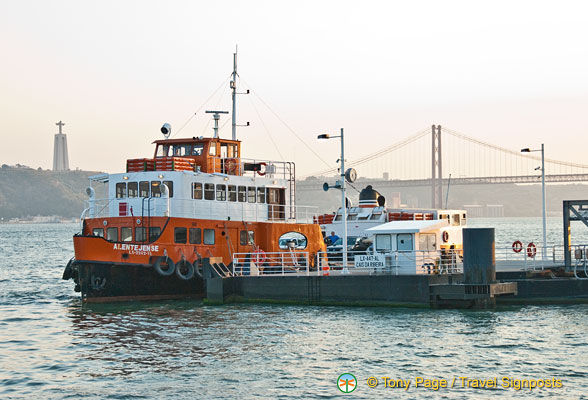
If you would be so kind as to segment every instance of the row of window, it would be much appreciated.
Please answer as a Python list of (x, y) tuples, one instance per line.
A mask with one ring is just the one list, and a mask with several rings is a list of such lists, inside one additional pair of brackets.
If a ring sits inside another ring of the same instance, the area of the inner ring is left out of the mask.
[[(238, 202), (279, 204), (279, 189), (249, 186), (242, 186), (219, 184), (192, 182), (192, 199), (199, 199)], [(116, 199), (129, 198), (161, 197), (161, 183), (166, 184), (169, 189), (169, 196), (173, 198), (173, 181), (143, 181), (139, 182), (124, 182), (116, 183)]]
[(161, 197), (161, 184), (165, 183), (169, 190), (169, 196), (173, 198), (173, 181), (142, 181), (138, 182), (124, 182), (116, 183), (116, 198), (118, 199), (122, 198), (153, 197)]
[(174, 243), (182, 243), (184, 244), (188, 242), (191, 244), (196, 244), (215, 245), (215, 230), (213, 229), (190, 228), (188, 229), (184, 227), (178, 227), (174, 229)]
[[(135, 227), (135, 235), (133, 241), (133, 229), (130, 227), (121, 227), (119, 237), (119, 228), (115, 227), (107, 228), (94, 228), (92, 232), (94, 236), (105, 237), (105, 230), (107, 240), (113, 242), (143, 242), (147, 241), (147, 227)], [(209, 229), (178, 227), (174, 229), (174, 243), (181, 243), (215, 245), (215, 229)], [(254, 236), (254, 231), (240, 230), (240, 245), (251, 245), (255, 243)], [(156, 240), (161, 234), (161, 227), (149, 227), (149, 242)]]
[[(106, 236), (105, 235), (105, 228), (94, 228), (92, 232), (93, 236), (105, 237), (107, 241), (118, 242), (143, 242), (147, 241), (147, 227), (135, 227), (135, 240), (133, 240), (133, 229), (130, 227), (121, 227), (119, 236), (119, 228), (115, 227), (110, 227), (106, 229)], [(149, 227), (149, 241), (153, 241), (159, 237), (161, 233), (161, 227)]]
[(253, 187), (219, 184), (205, 184), (194, 182), (192, 185), (192, 199), (199, 199), (236, 202), (263, 203), (278, 204), (279, 189), (275, 188)]

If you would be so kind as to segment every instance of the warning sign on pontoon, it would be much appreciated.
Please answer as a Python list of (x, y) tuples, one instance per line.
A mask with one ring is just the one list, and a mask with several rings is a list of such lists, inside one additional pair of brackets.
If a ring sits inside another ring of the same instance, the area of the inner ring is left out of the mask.
[(141, 245), (123, 244), (115, 243), (113, 249), (115, 250), (126, 251), (130, 253), (136, 255), (150, 255), (154, 252), (158, 252), (160, 246), (156, 245)]
[(385, 265), (385, 256), (377, 254), (378, 255), (355, 255), (354, 258), (355, 263), (355, 267), (362, 268), (383, 268)]

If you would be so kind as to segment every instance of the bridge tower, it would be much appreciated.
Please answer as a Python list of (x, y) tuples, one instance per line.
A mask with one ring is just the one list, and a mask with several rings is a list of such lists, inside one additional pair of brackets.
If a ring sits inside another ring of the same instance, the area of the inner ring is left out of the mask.
[(441, 125), (432, 125), (432, 176), (431, 180), (432, 208), (437, 208), (439, 209), (443, 207), (443, 195), (442, 197), (443, 192), (442, 187), (443, 183), (442, 170)]
[(54, 150), (53, 167), (53, 171), (65, 171), (69, 170), (68, 152), (67, 145), (67, 139), (66, 135), (62, 133), (62, 127), (66, 124), (60, 121), (55, 124), (59, 126), (59, 133), (55, 135), (54, 142)]

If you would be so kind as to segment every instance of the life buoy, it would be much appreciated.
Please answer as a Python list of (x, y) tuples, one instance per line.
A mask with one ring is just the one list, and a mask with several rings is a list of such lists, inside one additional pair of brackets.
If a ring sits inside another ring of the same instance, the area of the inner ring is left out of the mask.
[(195, 273), (195, 268), (193, 264), (188, 261), (184, 259), (178, 263), (175, 269), (175, 272), (178, 277), (183, 280), (189, 280), (193, 278)]
[(444, 242), (448, 242), (449, 238), (449, 233), (447, 231), (443, 231), (442, 237), (443, 241)]
[(153, 265), (153, 267), (160, 275), (165, 276), (170, 276), (174, 273), (175, 269), (175, 264), (172, 259), (166, 256), (159, 256)]
[(238, 164), (236, 159), (226, 159), (225, 162), (225, 169), (227, 173), (234, 173), (237, 169)]
[(523, 245), (521, 241), (517, 240), (513, 242), (512, 247), (512, 248), (515, 253), (519, 253), (522, 251), (523, 247)]
[(266, 259), (266, 255), (265, 253), (262, 249), (258, 248), (253, 253), (253, 255), (252, 260), (255, 264), (260, 265), (264, 263)]
[(527, 256), (531, 258), (534, 258), (536, 254), (536, 245), (532, 242), (528, 244), (527, 249)]
[(264, 170), (262, 171), (260, 170), (256, 171), (258, 175), (263, 176), (266, 174), (266, 170), (267, 164), (264, 162), (259, 163), (260, 166), (264, 165)]

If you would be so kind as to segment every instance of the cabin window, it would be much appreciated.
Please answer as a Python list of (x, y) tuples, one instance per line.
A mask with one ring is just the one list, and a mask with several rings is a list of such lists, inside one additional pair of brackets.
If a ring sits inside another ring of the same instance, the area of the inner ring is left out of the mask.
[(357, 214), (350, 214), (347, 216), (347, 220), (349, 221), (356, 220), (357, 218)]
[(239, 157), (238, 150), (238, 146), (235, 144), (231, 145), (229, 145), (229, 152), (228, 156), (231, 157), (237, 158)]
[(461, 219), (461, 224), (462, 226), (466, 225), (467, 218), (465, 213), (463, 213)]
[(204, 187), (204, 198), (207, 200), (214, 200), (215, 198), (215, 191), (214, 184), (205, 184)]
[(147, 181), (141, 181), (139, 184), (139, 197), (140, 197), (144, 198), (149, 197), (149, 182)]
[(187, 144), (177, 144), (179, 145), (174, 145), (173, 150), (173, 156), (185, 156), (190, 155), (191, 151), (191, 145)]
[(434, 234), (420, 234), (419, 237), (419, 250), (426, 251), (435, 251), (436, 249), (436, 235)]
[(121, 230), (121, 241), (125, 242), (129, 242), (132, 241), (132, 228), (128, 227), (122, 227)]
[(255, 203), (256, 201), (256, 188), (254, 187), (248, 187), (248, 202), (251, 203)]
[(124, 182), (122, 183), (116, 183), (116, 198), (118, 199), (127, 197), (126, 196), (126, 183)]
[(201, 229), (199, 228), (190, 228), (189, 231), (189, 240), (190, 244), (201, 244)]
[(129, 182), (128, 185), (128, 197), (130, 198), (134, 198), (138, 197), (138, 183), (136, 182)]
[(177, 227), (179, 228), (174, 228), (174, 239), (175, 243), (186, 243), (187, 239), (187, 229), (183, 227)]
[(238, 189), (238, 201), (241, 202), (245, 202), (246, 200), (246, 191), (248, 189), (244, 186), (239, 186)]
[(237, 158), (238, 156), (237, 145), (233, 144), (232, 144), (225, 143), (221, 144), (221, 157), (224, 158)]
[(279, 248), (283, 250), (296, 249), (301, 250), (306, 248), (308, 241), (306, 237), (302, 234), (298, 232), (290, 231), (292, 232), (287, 232), (281, 235), (278, 240)]
[(374, 213), (370, 216), (370, 220), (379, 220), (381, 217), (382, 213)]
[(195, 199), (201, 200), (203, 197), (203, 190), (202, 185), (201, 183), (193, 182), (192, 185), (192, 198)]
[(107, 228), (106, 235), (107, 240), (110, 241), (114, 242), (118, 241), (118, 228), (114, 227), (109, 227), (111, 228)]
[(159, 227), (150, 227), (149, 230), (149, 241), (151, 242), (157, 240), (157, 239), (161, 234), (161, 228)]
[(242, 230), (240, 232), (240, 245), (254, 245), (255, 243), (255, 235), (254, 231), (250, 231)]
[(257, 189), (257, 202), (260, 203), (265, 203), (265, 188), (259, 187)]
[(279, 204), (279, 189), (277, 188), (268, 188), (267, 191), (267, 200), (268, 204)]
[(136, 227), (135, 230), (135, 241), (138, 242), (145, 242), (147, 238), (146, 237), (146, 228), (144, 227)]
[(197, 156), (201, 156), (203, 152), (204, 145), (201, 143), (197, 143), (196, 145), (195, 143), (192, 149), (192, 155)]
[(205, 245), (214, 245), (215, 243), (215, 230), (213, 229), (204, 229), (203, 240)]
[(451, 224), (453, 226), (459, 226), (460, 224), (460, 215), (458, 214), (454, 214), (450, 217), (452, 217)]
[(156, 157), (165, 157), (168, 155), (169, 147), (170, 147), (169, 144), (165, 144), (163, 145), (158, 145), (156, 153)]
[(216, 200), (219, 201), (226, 201), (226, 185), (222, 185), (218, 184), (220, 185), (216, 185)]
[(151, 181), (151, 197), (161, 197), (161, 188), (160, 186), (161, 182), (159, 181)]
[(398, 234), (397, 237), (397, 250), (400, 251), (412, 251), (413, 249), (413, 238), (412, 234)]
[(334, 219), (336, 221), (341, 221), (342, 219), (342, 214), (337, 214)]
[(216, 144), (215, 142), (211, 142), (209, 148), (209, 155), (212, 156), (216, 156)]
[(163, 182), (168, 188), (169, 192), (169, 196), (170, 198), (173, 197), (173, 181), (163, 181)]
[(234, 202), (237, 201), (237, 190), (236, 186), (232, 185), (229, 185), (228, 188), (228, 201)]
[(94, 228), (92, 232), (93, 232), (93, 236), (104, 237), (104, 229), (102, 228)]
[(391, 235), (387, 234), (378, 234), (380, 235), (376, 235), (376, 247), (377, 251), (391, 251), (392, 249)]

